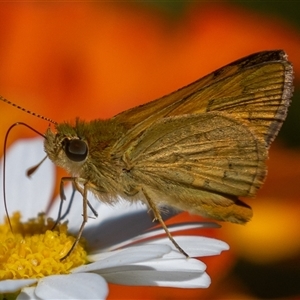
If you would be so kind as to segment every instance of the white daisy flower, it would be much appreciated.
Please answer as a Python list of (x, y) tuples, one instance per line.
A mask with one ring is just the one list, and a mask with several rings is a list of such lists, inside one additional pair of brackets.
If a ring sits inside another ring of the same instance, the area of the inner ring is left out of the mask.
[[(177, 235), (175, 240), (191, 257), (187, 258), (177, 250), (168, 238), (162, 237), (163, 229), (148, 230), (153, 224), (145, 206), (141, 204), (131, 205), (123, 201), (113, 207), (105, 205), (91, 197), (90, 201), (99, 214), (98, 218), (90, 218), (83, 233), (88, 248), (84, 250), (84, 243), (80, 243), (68, 257), (61, 261), (72, 245), (74, 238), (68, 235), (66, 224), (57, 225), (55, 229), (51, 230), (54, 223), (38, 212), (47, 210), (55, 180), (53, 164), (47, 159), (30, 179), (25, 176), (23, 172), (44, 158), (42, 139), (18, 141), (8, 150), (6, 165), (6, 198), (9, 212), (20, 211), (24, 220), (35, 218), (25, 223), (20, 222), (20, 214), (16, 213), (11, 216), (13, 233), (7, 223), (0, 226), (0, 293), (4, 295), (12, 293), (19, 299), (105, 299), (109, 293), (107, 282), (123, 285), (138, 286), (158, 286), (184, 288), (207, 288), (210, 284), (210, 278), (206, 272), (206, 265), (194, 257), (217, 255), (229, 248), (227, 244), (215, 239), (197, 236)], [(69, 230), (76, 235), (82, 221), (82, 199), (80, 193), (75, 193), (74, 201), (67, 217)], [(193, 223), (189, 224), (179, 224), (169, 227), (172, 233), (188, 229), (215, 226), (207, 223)], [(56, 220), (60, 201), (56, 201), (47, 215)], [(66, 189), (66, 195), (71, 195), (73, 189), (69, 185)], [(4, 206), (0, 218), (5, 220)], [(31, 234), (36, 229), (37, 235)]]

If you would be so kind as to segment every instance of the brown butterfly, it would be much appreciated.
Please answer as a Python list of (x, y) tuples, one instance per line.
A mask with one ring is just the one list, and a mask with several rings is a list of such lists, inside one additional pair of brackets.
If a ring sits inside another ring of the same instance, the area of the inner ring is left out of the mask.
[(220, 220), (241, 223), (249, 221), (252, 216), (252, 209), (238, 198), (241, 197), (253, 197), (262, 184), (266, 175), (266, 162), (269, 146), (276, 136), (286, 116), (293, 89), (293, 70), (283, 50), (260, 52), (238, 60), (210, 74), (187, 86), (159, 99), (123, 112), (110, 119), (87, 122), (78, 119), (72, 124), (67, 122), (55, 125), (55, 131), (47, 130), (44, 144), (47, 155), (55, 164), (67, 170), (73, 177), (62, 178), (62, 182), (71, 180), (84, 199), (84, 218), (79, 236), (87, 219), (87, 192), (91, 192), (105, 203), (113, 204), (121, 197), (131, 202), (142, 201), (148, 205), (176, 247), (185, 254), (171, 236), (161, 217), (159, 207), (167, 205), (196, 214)]

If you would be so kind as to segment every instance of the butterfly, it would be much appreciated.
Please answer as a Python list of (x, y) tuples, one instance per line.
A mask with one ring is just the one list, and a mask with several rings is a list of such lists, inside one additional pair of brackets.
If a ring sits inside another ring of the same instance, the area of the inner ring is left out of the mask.
[(170, 206), (177, 209), (219, 220), (237, 223), (246, 223), (252, 218), (251, 207), (241, 201), (238, 197), (253, 197), (262, 185), (267, 173), (266, 162), (270, 145), (275, 138), (286, 116), (293, 90), (293, 68), (283, 50), (259, 52), (233, 62), (190, 84), (164, 97), (128, 110), (106, 120), (97, 119), (90, 122), (86, 122), (78, 118), (73, 122), (55, 123), (55, 130), (48, 128), (45, 134), (44, 147), (47, 155), (53, 163), (67, 170), (72, 177), (63, 178), (63, 182), (72, 181), (76, 189), (82, 194), (85, 208), (81, 232), (87, 219), (88, 192), (92, 193), (101, 201), (111, 204), (117, 203), (120, 197), (130, 202), (142, 201), (147, 204), (170, 238), (177, 248), (184, 252), (172, 237), (160, 214), (160, 207)]

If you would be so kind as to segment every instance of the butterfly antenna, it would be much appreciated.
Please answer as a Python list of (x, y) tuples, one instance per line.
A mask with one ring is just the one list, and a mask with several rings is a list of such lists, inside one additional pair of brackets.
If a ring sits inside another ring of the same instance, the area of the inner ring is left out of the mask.
[[(22, 125), (28, 128), (44, 138), (46, 138), (47, 137), (32, 127), (25, 123), (21, 122), (17, 122), (17, 123), (12, 124), (7, 131), (5, 137), (4, 141), (3, 158), (3, 195), (4, 205), (5, 211), (7, 218), (11, 231), (12, 231), (12, 227), (8, 211), (7, 203), (6, 198), (6, 154), (7, 142), (9, 134), (12, 129), (13, 128), (18, 125)], [(42, 118), (48, 121), (52, 121), (51, 120), (47, 118)], [(24, 110), (21, 108), (20, 108), (20, 109)], [(44, 161), (43, 159), (42, 162)], [(33, 171), (30, 173), (31, 174)]]
[(12, 102), (1, 96), (0, 95), (0, 100), (12, 106), (25, 112), (38, 118), (42, 119), (51, 123), (57, 125), (58, 123), (51, 119), (43, 116), (41, 115), (26, 109)]

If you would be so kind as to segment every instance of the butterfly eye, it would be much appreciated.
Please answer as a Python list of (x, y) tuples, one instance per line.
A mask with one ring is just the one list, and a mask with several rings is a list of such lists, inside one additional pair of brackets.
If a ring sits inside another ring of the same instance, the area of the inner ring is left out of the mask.
[(68, 158), (73, 161), (78, 162), (83, 161), (86, 159), (88, 152), (88, 148), (86, 142), (76, 139), (73, 140), (65, 139), (62, 144), (64, 148), (64, 150)]

